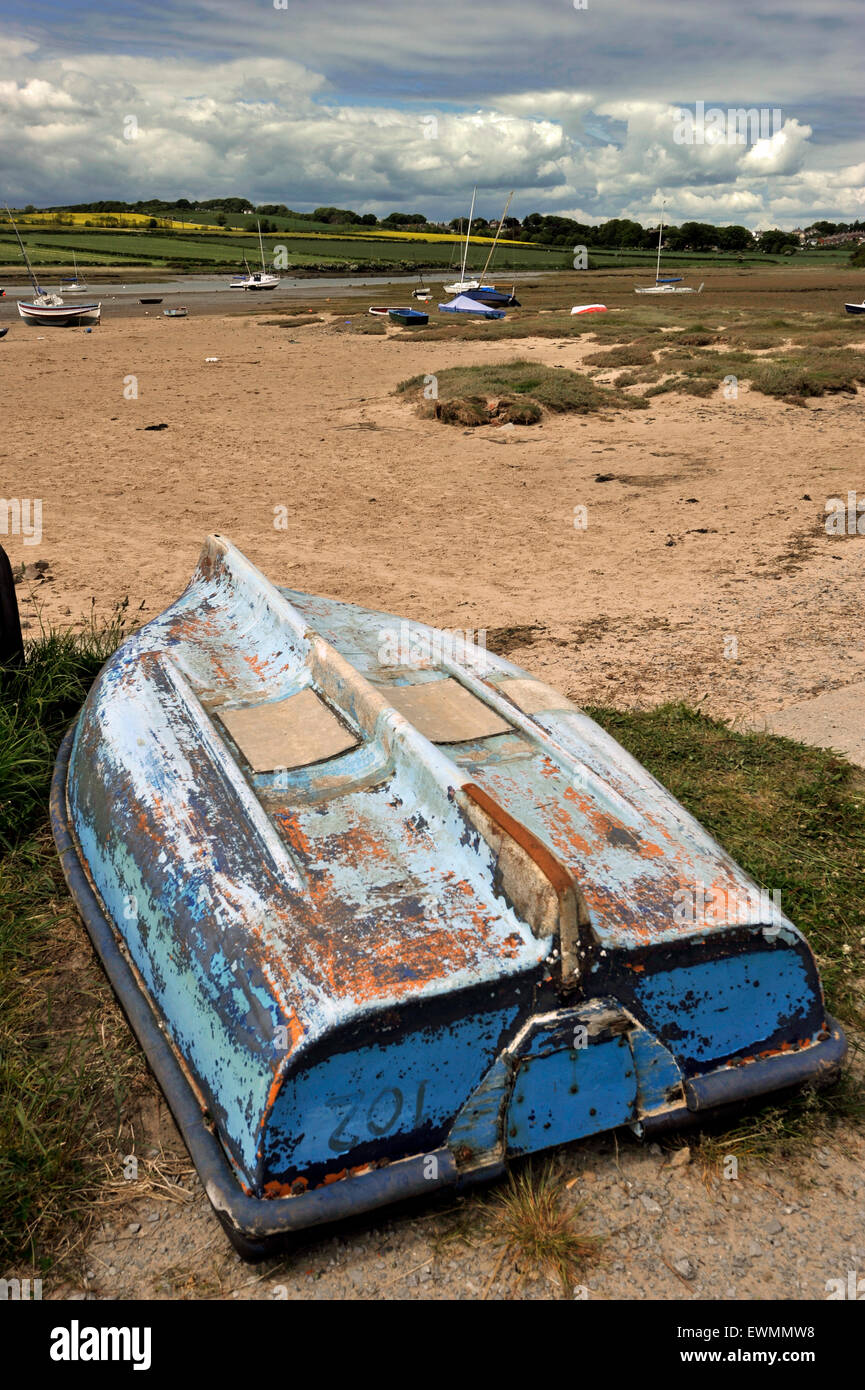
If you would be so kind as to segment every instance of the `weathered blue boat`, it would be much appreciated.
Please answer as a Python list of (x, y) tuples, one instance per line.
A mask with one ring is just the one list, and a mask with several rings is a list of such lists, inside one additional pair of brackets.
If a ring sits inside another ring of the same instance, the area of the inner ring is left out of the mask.
[(208, 1195), (238, 1249), (255, 1258), (285, 1234), (407, 1197), (500, 1174), (508, 1159), (626, 1124), (645, 1134), (704, 1119), (744, 1100), (835, 1075), (844, 1056), (844, 1036), (825, 1010), (814, 958), (801, 934), (658, 782), (567, 698), (471, 640), (344, 603), (276, 588), (226, 540), (210, 537), (188, 589), (168, 610), (124, 643), (100, 674), (58, 757), (51, 814), (66, 877), (99, 954), (175, 1114)]

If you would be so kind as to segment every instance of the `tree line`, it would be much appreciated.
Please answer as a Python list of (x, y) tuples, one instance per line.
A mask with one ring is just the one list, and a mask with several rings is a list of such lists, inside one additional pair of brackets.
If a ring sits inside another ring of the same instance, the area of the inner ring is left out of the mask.
[[(332, 206), (321, 206), (310, 212), (298, 212), (281, 203), (254, 204), (241, 197), (224, 197), (195, 202), (182, 198), (171, 201), (152, 199), (129, 202), (106, 200), (43, 210), (56, 212), (136, 213), (153, 216), (178, 216), (194, 220), (195, 212), (217, 212), (217, 225), (226, 225), (229, 216), (249, 218), (245, 225), (253, 228), (258, 220), (264, 232), (278, 232), (279, 224), (268, 219), (279, 218), (336, 226), (379, 227), (386, 229), (443, 232), (464, 230), (466, 219), (455, 217), (446, 222), (430, 221), (423, 213), (395, 211), (380, 219), (375, 215)], [(521, 221), (515, 217), (506, 218), (501, 229), (507, 238), (555, 248), (581, 246), (600, 249), (652, 250), (657, 245), (658, 227), (645, 227), (632, 219), (616, 218), (594, 225), (554, 214), (531, 213)], [(800, 244), (798, 235), (775, 228), (757, 234), (741, 225), (718, 226), (693, 220), (663, 227), (663, 245), (667, 251), (724, 252), (759, 251), (770, 254), (791, 253)], [(810, 224), (806, 231), (821, 236), (865, 229), (865, 222), (840, 223), (822, 220)], [(492, 234), (499, 223), (475, 216), (472, 225), (473, 231)], [(31, 204), (24, 211), (37, 211)]]

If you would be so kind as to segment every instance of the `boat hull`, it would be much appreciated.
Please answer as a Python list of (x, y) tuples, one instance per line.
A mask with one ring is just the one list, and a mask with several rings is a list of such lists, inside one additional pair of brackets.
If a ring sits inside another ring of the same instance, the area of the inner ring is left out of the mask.
[[(185, 595), (122, 646), (102, 671), (57, 760), (52, 793), (52, 825), (64, 873), (94, 943), (169, 1102), (215, 1209), (241, 1254), (257, 1258), (281, 1235), (445, 1186), (500, 1174), (509, 1159), (625, 1124), (643, 1134), (701, 1120), (740, 1102), (836, 1074), (845, 1051), (842, 1031), (826, 1015), (813, 955), (791, 922), (764, 900), (733, 903), (729, 893), (758, 891), (705, 831), (616, 744), (563, 696), (467, 639), (331, 600), (276, 589), (225, 540), (211, 537)], [(676, 917), (677, 894), (697, 882), (726, 895), (717, 919)]]
[(390, 320), (405, 327), (419, 327), (427, 325), (429, 320), (427, 313), (409, 309), (390, 309), (388, 313)]
[(18, 311), (20, 316), (27, 324), (39, 326), (51, 325), (62, 326), (74, 326), (99, 323), (101, 318), (101, 303), (52, 306), (44, 306), (18, 301)]
[(865, 314), (865, 302), (860, 304), (850, 303), (845, 304), (846, 313), (855, 315), (860, 314)]
[(475, 289), (464, 292), (467, 296), (489, 307), (520, 307), (520, 303), (513, 292), (509, 293), (502, 292), (491, 287)]

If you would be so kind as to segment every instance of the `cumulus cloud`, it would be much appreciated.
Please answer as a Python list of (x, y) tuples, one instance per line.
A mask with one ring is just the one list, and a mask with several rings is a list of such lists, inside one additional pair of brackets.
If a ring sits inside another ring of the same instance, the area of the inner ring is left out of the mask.
[[(480, 213), (494, 216), (510, 187), (518, 190), (513, 212), (563, 212), (590, 223), (621, 214), (651, 222), (663, 196), (668, 218), (790, 226), (814, 216), (855, 216), (863, 206), (861, 147), (846, 139), (836, 168), (825, 129), (817, 146), (807, 120), (785, 108), (782, 123), (751, 143), (689, 143), (676, 137), (683, 106), (647, 91), (636, 66), (613, 84), (604, 76), (603, 46), (598, 63), (581, 62), (589, 81), (570, 86), (561, 81), (560, 45), (582, 55), (590, 10), (564, 16), (542, 0), (529, 38), (522, 6), (498, 4), (487, 44), (494, 56), (506, 35), (525, 34), (526, 47), (543, 43), (547, 62), (534, 64), (534, 82), (518, 82), (528, 55), (519, 49), (497, 70), (499, 89), (471, 98), (478, 63), (469, 65), (459, 103), (448, 97), (453, 74), (399, 99), (345, 89), (350, 60), (347, 34), (333, 26), (339, 2), (327, 7), (339, 61), (327, 65), (315, 9), (294, 7), (253, 27), (259, 51), (243, 51), (250, 41), (249, 25), (237, 32), (237, 54), (219, 52), (219, 38), (235, 4), (205, 1), (214, 56), (194, 58), (182, 11), (169, 12), (159, 54), (119, 51), (116, 31), (111, 50), (63, 48), (58, 34), (0, 40), (0, 117), (4, 150), (3, 184), (11, 201), (47, 204), (106, 198), (242, 195), (303, 209), (330, 201), (379, 214), (398, 206), (449, 218), (467, 206), (474, 183), (480, 185)], [(386, 15), (400, 8), (389, 0), (359, 24), (355, 10), (344, 18), (359, 51), (365, 52)], [(491, 15), (484, 3), (461, 10), (463, 42)], [(392, 33), (383, 50), (393, 56), (406, 35)], [(428, 16), (419, 8), (415, 40), (427, 33)], [(636, 13), (629, 0), (618, 0), (619, 19)], [(805, 7), (791, 0), (796, 23), (807, 24)], [(697, 59), (701, 86), (708, 80)]]

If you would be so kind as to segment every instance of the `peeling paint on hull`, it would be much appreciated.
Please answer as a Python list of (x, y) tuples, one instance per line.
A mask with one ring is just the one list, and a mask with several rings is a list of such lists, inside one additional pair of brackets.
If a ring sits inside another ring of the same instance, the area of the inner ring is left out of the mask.
[[(162, 1082), (216, 1208), (244, 1253), (277, 1234), (432, 1188), (500, 1171), (509, 1157), (627, 1123), (640, 1130), (686, 1121), (702, 1109), (837, 1072), (844, 1036), (826, 1014), (812, 954), (798, 931), (652, 777), (569, 701), (514, 666), (465, 642), (449, 650), (428, 627), (410, 625), (427, 656), (398, 663), (381, 655), (399, 618), (274, 588), (226, 540), (212, 537), (189, 587), (175, 604), (124, 644), (100, 675), (58, 762), (51, 813), (65, 872), (100, 954)], [(693, 891), (697, 909), (683, 918), (678, 906)]]

